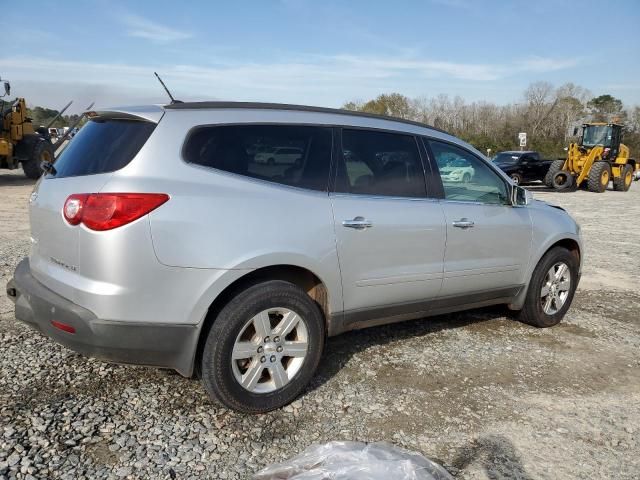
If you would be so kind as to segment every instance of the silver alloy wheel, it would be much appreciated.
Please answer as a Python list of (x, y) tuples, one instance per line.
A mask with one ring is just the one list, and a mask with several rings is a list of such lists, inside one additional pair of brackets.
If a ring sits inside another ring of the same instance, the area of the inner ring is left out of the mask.
[(308, 350), (308, 330), (304, 319), (295, 312), (286, 308), (275, 307), (262, 311), (250, 319), (244, 326), (235, 341), (232, 353), (232, 368), (236, 381), (245, 389), (254, 393), (268, 393), (282, 388), (290, 382), (302, 367)]
[(571, 275), (569, 267), (563, 262), (558, 262), (551, 267), (547, 273), (541, 291), (541, 303), (545, 314), (552, 315), (558, 312), (563, 306), (568, 298), (571, 285)]

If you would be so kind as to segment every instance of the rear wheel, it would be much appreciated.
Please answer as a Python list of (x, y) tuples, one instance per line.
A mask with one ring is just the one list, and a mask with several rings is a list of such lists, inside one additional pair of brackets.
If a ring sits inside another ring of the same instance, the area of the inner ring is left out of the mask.
[(588, 175), (588, 190), (592, 192), (601, 193), (605, 191), (611, 178), (611, 169), (609, 163), (602, 161), (598, 161), (593, 163)]
[(627, 164), (620, 168), (620, 176), (613, 178), (613, 187), (615, 191), (628, 191), (630, 187), (633, 180), (633, 170), (632, 166)]
[(517, 173), (513, 173), (509, 175), (515, 185), (519, 185), (522, 183), (522, 179), (523, 180), (521, 175)]
[(564, 160), (554, 160), (551, 164), (546, 174), (545, 175), (543, 183), (548, 187), (551, 188), (553, 187), (553, 181), (555, 174), (562, 170), (565, 162)]
[(325, 337), (323, 316), (317, 304), (300, 288), (288, 282), (280, 281), (268, 281), (251, 287), (241, 293), (225, 306), (213, 323), (204, 347), (201, 367), (203, 384), (212, 398), (233, 409), (247, 413), (261, 413), (282, 407), (295, 399), (308, 385), (320, 361)]
[(462, 179), (463, 183), (469, 183), (471, 180), (471, 175), (468, 173), (464, 173), (463, 177)]
[(578, 283), (578, 271), (579, 265), (575, 256), (565, 248), (555, 247), (544, 255), (536, 267), (532, 276), (523, 308), (518, 314), (518, 320), (536, 327), (544, 328), (558, 324), (563, 318), (570, 306)]

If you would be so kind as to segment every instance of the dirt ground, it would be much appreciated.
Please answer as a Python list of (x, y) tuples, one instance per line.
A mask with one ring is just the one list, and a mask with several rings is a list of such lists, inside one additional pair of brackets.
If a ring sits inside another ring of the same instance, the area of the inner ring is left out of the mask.
[[(0, 337), (3, 343), (0, 368), (0, 478), (27, 478), (29, 468), (1, 470), (10, 455), (22, 465), (31, 465), (34, 478), (57, 477), (63, 468), (74, 478), (108, 477), (113, 478), (246, 478), (266, 464), (292, 456), (311, 444), (335, 440), (388, 441), (436, 460), (460, 479), (640, 479), (640, 181), (627, 193), (551, 192), (539, 186), (530, 187), (536, 198), (563, 206), (580, 222), (586, 246), (583, 276), (572, 307), (561, 325), (541, 331), (506, 318), (503, 308), (490, 308), (353, 332), (329, 340), (320, 370), (310, 390), (290, 407), (262, 416), (245, 416), (211, 405), (199, 383), (162, 370), (108, 365), (73, 354), (17, 322), (3, 288), (29, 247), (27, 205), (33, 182), (14, 172), (0, 172)], [(52, 412), (43, 429), (40, 425), (41, 412)]]

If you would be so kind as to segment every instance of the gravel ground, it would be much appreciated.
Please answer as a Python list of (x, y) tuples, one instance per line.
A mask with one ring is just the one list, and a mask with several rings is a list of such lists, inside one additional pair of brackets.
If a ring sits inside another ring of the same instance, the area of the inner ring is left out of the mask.
[(532, 187), (538, 198), (562, 205), (581, 222), (586, 242), (586, 263), (582, 281), (572, 307), (562, 325), (541, 331), (507, 319), (500, 308), (483, 309), (349, 333), (329, 340), (323, 362), (310, 390), (291, 406), (262, 416), (244, 416), (211, 404), (199, 382), (185, 379), (169, 371), (107, 364), (79, 356), (18, 323), (3, 289), (18, 261), (28, 253), (27, 200), (33, 184), (16, 172), (0, 172), (0, 336), (3, 345), (0, 366), (0, 479), (15, 478), (247, 478), (263, 466), (293, 456), (311, 444), (333, 440), (387, 441), (419, 452), (443, 465), (459, 479), (640, 478), (640, 333), (639, 308), (640, 182), (628, 193), (555, 193)]

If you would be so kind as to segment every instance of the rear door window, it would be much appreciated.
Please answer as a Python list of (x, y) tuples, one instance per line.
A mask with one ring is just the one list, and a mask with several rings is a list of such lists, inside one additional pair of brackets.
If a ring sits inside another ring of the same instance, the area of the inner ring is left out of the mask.
[(55, 178), (89, 175), (112, 172), (121, 169), (131, 161), (149, 138), (155, 127), (155, 123), (144, 121), (107, 119), (109, 120), (92, 119), (76, 134), (55, 163)]
[(426, 197), (426, 189), (424, 171), (414, 136), (369, 130), (343, 129), (342, 138), (343, 161), (338, 164), (338, 177), (336, 183), (336, 191), (348, 193), (381, 196), (408, 197)]
[(327, 191), (332, 145), (332, 129), (325, 127), (286, 125), (234, 125), (222, 126), (199, 127), (189, 137), (184, 148), (184, 158), (188, 162), (258, 179), (306, 189)]

